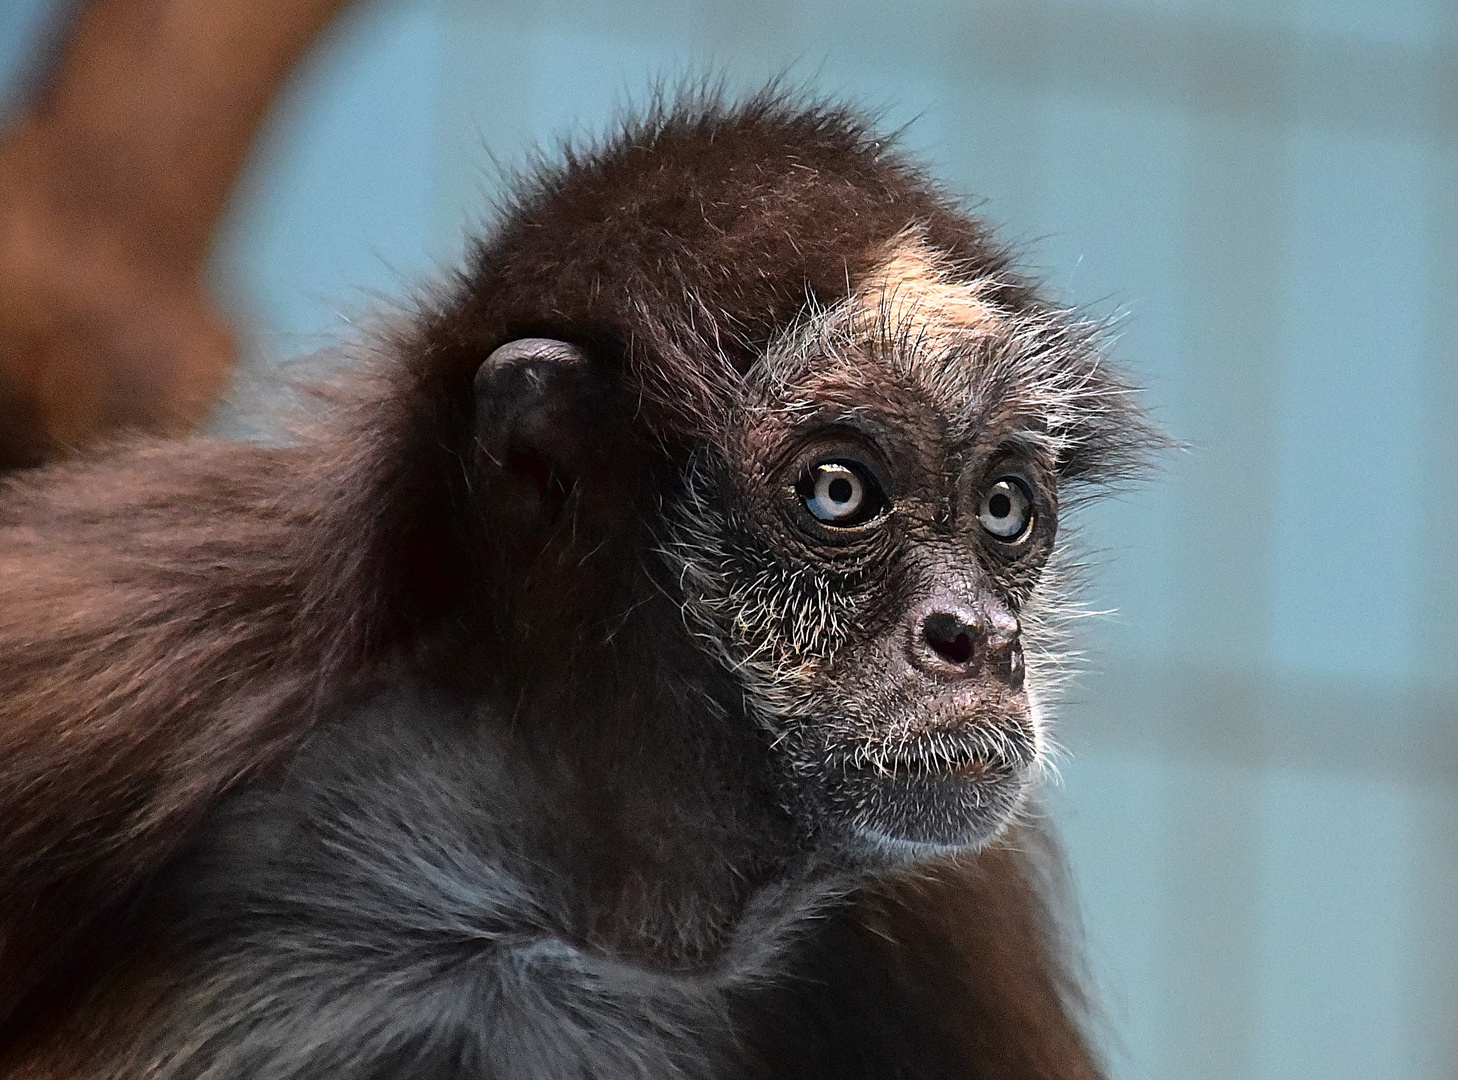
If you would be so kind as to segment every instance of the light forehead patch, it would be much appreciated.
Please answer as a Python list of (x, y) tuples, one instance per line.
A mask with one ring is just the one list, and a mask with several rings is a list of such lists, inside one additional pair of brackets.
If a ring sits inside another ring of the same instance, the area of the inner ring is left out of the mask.
[(993, 282), (987, 279), (960, 281), (951, 272), (946, 256), (928, 244), (920, 230), (905, 230), (885, 245), (885, 257), (859, 286), (849, 301), (863, 320), (891, 329), (896, 335), (994, 333), (998, 330), (998, 312), (981, 296)]
[(995, 283), (989, 279), (968, 280), (956, 278), (948, 257), (928, 244), (919, 228), (904, 231), (885, 244), (883, 257), (846, 299), (831, 307), (814, 310), (772, 344), (753, 377), (767, 400), (763, 403), (777, 409), (813, 409), (817, 403), (806, 396), (809, 384), (846, 369), (874, 377), (874, 368), (883, 369), (898, 382), (920, 388), (952, 423), (978, 413), (977, 404), (984, 396), (984, 365), (978, 362), (979, 345), (1008, 333), (1005, 315), (983, 298)]

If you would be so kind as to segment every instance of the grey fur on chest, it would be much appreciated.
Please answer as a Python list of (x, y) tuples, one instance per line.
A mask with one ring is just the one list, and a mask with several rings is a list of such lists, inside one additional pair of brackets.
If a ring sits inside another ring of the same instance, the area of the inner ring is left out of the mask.
[(769, 981), (800, 928), (833, 892), (821, 886), (783, 887), (755, 899), (717, 964), (703, 971), (661, 971), (578, 947), (561, 932), (573, 924), (573, 883), (539, 856), (536, 840), (522, 838), (536, 810), (487, 746), (465, 754), (450, 725), (397, 708), (370, 719), (370, 728), (388, 727), (388, 739), (326, 734), (276, 783), (240, 793), (214, 815), (196, 843), (159, 884), (160, 911), (174, 911), (181, 970), (130, 1051), (137, 1067), (162, 1080), (245, 1077), (262, 1080), (308, 1077), (718, 1077), (738, 1075), (732, 997)]

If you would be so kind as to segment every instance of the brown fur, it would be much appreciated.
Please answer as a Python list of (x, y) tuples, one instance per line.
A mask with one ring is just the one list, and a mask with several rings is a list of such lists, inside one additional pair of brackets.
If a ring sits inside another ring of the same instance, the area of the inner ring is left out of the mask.
[[(379, 344), (375, 360), (326, 427), (287, 449), (198, 440), (141, 444), (9, 482), (0, 494), (0, 1018), (11, 1017), (10, 1040), (63, 1021), (93, 972), (107, 968), (110, 925), (225, 791), (284, 760), (330, 706), (376, 682), (385, 659), (411, 650), (418, 630), (443, 618), (469, 564), (451, 515), (466, 497), (471, 374), (491, 348), (518, 335), (551, 334), (617, 351), (641, 399), (641, 424), (666, 446), (715, 437), (717, 401), (809, 299), (824, 308), (856, 294), (957, 313), (957, 324), (981, 330), (1002, 311), (1036, 304), (987, 235), (843, 112), (791, 109), (769, 96), (729, 112), (713, 104), (656, 114), (617, 149), (579, 157), (530, 183), (462, 280)], [(992, 848), (962, 869), (888, 885), (861, 907), (847, 932), (886, 954), (887, 969), (929, 1001), (965, 999), (955, 1035), (976, 1076), (1081, 1079), (1098, 1075), (1081, 1035), (1030, 864), (1011, 846)], [(62, 1039), (33, 1058), (12, 1057), (9, 1075), (56, 1078), (89, 1075)], [(1071, 457), (1057, 465), (1075, 479), (1100, 467)]]
[(206, 294), (205, 263), (225, 200), (271, 99), (299, 55), (345, 0), (292, 0), (260, 19), (255, 5), (239, 2), (177, 3), (172, 0), (89, 0), (57, 6), (71, 9), (53, 63), (25, 112), (0, 131), (0, 411), (0, 470), (54, 460), (121, 429), (181, 432), (203, 419), (225, 388), (234, 357), (232, 333)]

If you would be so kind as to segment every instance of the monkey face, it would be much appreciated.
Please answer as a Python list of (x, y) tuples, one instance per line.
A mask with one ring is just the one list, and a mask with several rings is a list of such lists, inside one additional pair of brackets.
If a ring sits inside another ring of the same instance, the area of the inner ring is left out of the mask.
[[(803, 554), (824, 568), (823, 589), (845, 608), (839, 641), (808, 664), (803, 656), (792, 679), (803, 684), (804, 724), (797, 740), (796, 753), (819, 765), (828, 805), (863, 838), (961, 847), (988, 840), (1011, 816), (1040, 752), (1039, 724), (1028, 694), (1021, 613), (1054, 538), (1055, 501), (1046, 472), (1026, 456), (999, 449), (989, 461), (972, 448), (965, 457), (937, 441), (908, 440), (917, 452), (872, 481), (885, 503), (878, 514), (858, 527), (861, 537), (816, 537), (825, 547)], [(869, 455), (855, 438), (831, 451), (839, 468)], [(837, 574), (849, 544), (863, 544), (859, 572)], [(803, 496), (803, 479), (793, 506), (784, 498), (787, 519), (817, 507)], [(788, 594), (776, 601), (786, 608), (804, 600)], [(839, 476), (835, 479), (818, 485), (834, 494)], [(818, 461), (803, 472), (827, 474)]]
[[(684, 698), (732, 723), (747, 714), (768, 750), (768, 772), (804, 832), (863, 857), (973, 848), (991, 841), (1017, 810), (1043, 758), (1041, 711), (1058, 664), (1057, 512), (1070, 494), (1116, 477), (1144, 435), (1122, 385), (1106, 376), (1088, 325), (975, 272), (911, 227), (878, 244), (836, 300), (816, 300), (733, 363), (694, 321), (612, 340), (639, 342), (601, 363), (592, 348), (527, 338), (500, 348), (476, 376), (482, 475), (520, 476), (518, 486), (494, 489), (492, 536), (540, 535), (556, 555), (546, 559), (529, 543), (513, 580), (535, 591), (528, 610), (554, 616), (518, 622), (503, 640), (521, 666), (552, 678), (554, 650), (532, 633), (570, 634), (579, 664), (596, 629), (610, 645), (633, 620), (662, 619), (665, 628), (650, 647)], [(649, 568), (644, 593), (616, 594), (623, 566)], [(668, 663), (669, 637), (683, 645), (693, 663)], [(677, 599), (682, 611), (661, 611), (650, 600)]]
[(1030, 679), (1025, 626), (1038, 613), (1040, 580), (1054, 547), (1058, 498), (1053, 402), (1036, 377), (1036, 362), (1013, 344), (1029, 331), (1015, 317), (980, 305), (976, 283), (957, 283), (912, 239), (902, 238), (877, 276), (834, 309), (814, 313), (770, 349), (753, 378), (734, 445), (696, 465), (680, 550), (713, 554), (685, 560), (690, 608), (740, 680), (795, 789), (816, 821), (880, 849), (960, 848), (985, 844), (1014, 814), (1043, 751), (1035, 671)]

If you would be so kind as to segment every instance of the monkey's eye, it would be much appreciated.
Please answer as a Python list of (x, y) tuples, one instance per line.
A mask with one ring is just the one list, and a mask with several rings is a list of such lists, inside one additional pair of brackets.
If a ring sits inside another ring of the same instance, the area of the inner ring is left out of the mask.
[(853, 461), (833, 460), (818, 463), (808, 468), (795, 487), (806, 508), (819, 522), (838, 527), (856, 526), (870, 520), (884, 508), (886, 501), (877, 482), (865, 467)]
[(979, 512), (979, 519), (984, 529), (993, 536), (1005, 542), (1013, 542), (1025, 535), (1031, 525), (1033, 517), (1032, 498), (1025, 485), (1018, 477), (1004, 476), (993, 483), (984, 493)]

